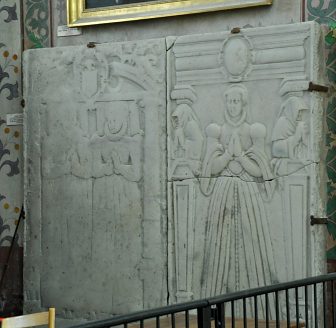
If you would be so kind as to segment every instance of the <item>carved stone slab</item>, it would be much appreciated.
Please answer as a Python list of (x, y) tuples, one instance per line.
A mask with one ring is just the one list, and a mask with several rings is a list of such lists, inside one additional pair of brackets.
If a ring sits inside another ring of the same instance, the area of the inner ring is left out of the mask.
[(325, 186), (323, 182), (323, 98), (320, 94), (308, 92), (309, 81), (323, 84), (320, 48), (320, 28), (314, 22), (262, 28), (243, 29), (234, 33), (227, 32), (212, 34), (186, 36), (168, 39), (168, 109), (167, 113), (168, 145), (169, 245), (170, 293), (175, 301), (182, 301), (221, 294), (305, 277), (323, 272), (323, 264), (325, 248), (324, 227), (310, 227), (309, 219), (310, 215), (324, 216)]
[[(323, 165), (323, 97), (321, 93), (308, 91), (309, 82), (324, 85), (319, 26), (312, 22), (212, 34), (194, 35), (142, 42), (98, 45), (94, 48), (78, 47), (59, 48), (28, 52), (25, 59), (26, 111), (26, 163), (25, 198), (27, 211), (25, 269), (25, 308), (35, 310), (52, 305), (61, 310), (63, 317), (89, 319), (151, 307), (208, 296), (324, 273), (325, 227), (310, 226), (309, 216), (324, 217), (326, 193)], [(270, 305), (271, 318), (275, 309)]]
[(166, 94), (165, 71), (166, 61), (164, 40), (153, 41), (98, 45), (91, 50), (85, 46), (52, 49), (27, 52), (25, 58), (25, 96), (27, 105), (25, 138), (26, 148), (25, 156), (26, 162), (25, 199), (27, 215), (25, 252), (25, 309), (36, 311), (42, 307), (55, 306), (64, 318), (94, 319), (166, 304), (167, 241), (166, 220), (166, 150)]

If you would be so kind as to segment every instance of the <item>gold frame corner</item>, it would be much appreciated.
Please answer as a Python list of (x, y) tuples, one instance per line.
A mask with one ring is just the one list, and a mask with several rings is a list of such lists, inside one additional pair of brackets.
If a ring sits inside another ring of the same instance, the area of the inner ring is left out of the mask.
[(273, 0), (244, 0), (245, 4), (240, 0), (158, 0), (154, 0), (148, 3), (137, 3), (133, 5), (121, 5), (113, 7), (105, 7), (93, 9), (85, 9), (85, 0), (67, 0), (67, 23), (69, 27), (74, 27), (131, 21), (182, 15), (205, 12), (236, 9), (241, 8), (272, 5)]

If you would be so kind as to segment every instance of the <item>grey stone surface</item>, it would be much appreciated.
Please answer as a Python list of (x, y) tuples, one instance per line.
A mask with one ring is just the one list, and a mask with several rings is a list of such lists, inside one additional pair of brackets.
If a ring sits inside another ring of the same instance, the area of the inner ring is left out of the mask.
[(325, 228), (310, 226), (309, 215), (325, 216), (326, 186), (324, 182), (323, 139), (323, 98), (320, 94), (308, 92), (309, 81), (324, 84), (320, 52), (321, 28), (313, 23), (304, 23), (272, 27), (243, 29), (237, 35), (229, 32), (176, 37), (168, 39), (168, 93), (169, 97), (167, 127), (168, 131), (169, 255), (170, 295), (177, 301), (182, 301), (221, 294), (300, 278), (325, 272)]
[(25, 77), (27, 109), (26, 114), (26, 165), (25, 198), (27, 214), (25, 267), (24, 271), (25, 293), (25, 307), (27, 311), (36, 310), (42, 307), (55, 306), (64, 318), (76, 318), (93, 319), (117, 313), (125, 313), (166, 304), (166, 253), (165, 138), (166, 103), (165, 70), (165, 40), (149, 41), (144, 42), (121, 44), (102, 45), (92, 49), (84, 47), (72, 47), (26, 52), (25, 61), (26, 72)]
[(92, 49), (81, 46), (29, 51), (25, 58), (25, 79), (27, 104), (26, 119), (26, 171), (25, 192), (27, 213), (25, 271), (25, 302), (27, 310), (54, 305), (65, 319), (92, 319), (165, 304), (167, 300), (172, 303), (324, 273), (325, 227), (310, 226), (309, 215), (324, 216), (326, 195), (323, 164), (323, 96), (316, 92), (308, 92), (309, 81), (324, 85), (322, 58), (319, 53), (321, 37), (319, 26), (313, 22), (270, 27), (242, 29), (237, 35), (227, 32), (193, 35), (146, 41), (98, 45)]

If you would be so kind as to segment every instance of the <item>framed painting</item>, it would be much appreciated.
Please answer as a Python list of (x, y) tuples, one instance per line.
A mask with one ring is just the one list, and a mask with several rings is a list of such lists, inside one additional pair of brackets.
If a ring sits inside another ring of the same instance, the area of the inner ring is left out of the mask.
[(247, 7), (271, 5), (273, 0), (177, 0), (88, 0), (67, 0), (68, 22), (68, 26), (72, 27), (90, 25), (128, 21), (189, 14), (204, 12), (233, 9)]

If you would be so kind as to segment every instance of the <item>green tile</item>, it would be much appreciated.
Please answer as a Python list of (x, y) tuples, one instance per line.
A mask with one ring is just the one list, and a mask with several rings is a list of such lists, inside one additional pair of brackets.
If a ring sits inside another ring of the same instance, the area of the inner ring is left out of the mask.
[(336, 259), (336, 246), (327, 251), (327, 258), (330, 259)]

